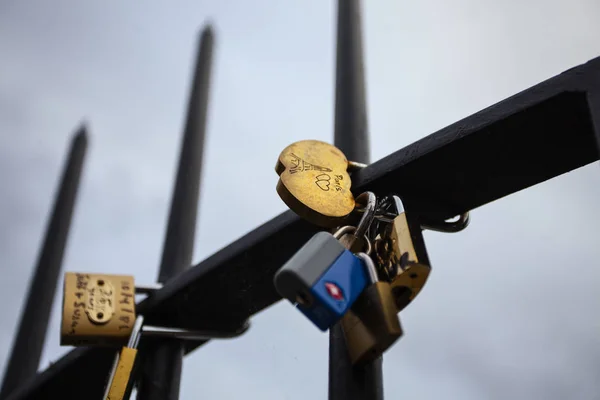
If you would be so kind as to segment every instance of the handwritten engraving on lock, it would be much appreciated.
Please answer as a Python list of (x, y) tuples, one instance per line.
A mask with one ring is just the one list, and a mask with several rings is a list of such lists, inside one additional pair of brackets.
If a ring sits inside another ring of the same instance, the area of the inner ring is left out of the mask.
[(133, 276), (79, 273), (67, 272), (64, 279), (63, 298), (63, 307), (61, 329), (61, 345), (113, 345), (124, 342), (130, 334), (136, 317), (135, 308), (135, 292)]
[(280, 178), (277, 184), (277, 192), (286, 205), (301, 217), (317, 225), (325, 227), (335, 227), (354, 210), (355, 202), (351, 189), (351, 180), (347, 171), (348, 167), (348, 161), (344, 154), (336, 147), (328, 143), (315, 140), (307, 140), (294, 143), (285, 148), (280, 154), (275, 169)]
[(91, 322), (98, 324), (105, 324), (111, 319), (114, 314), (114, 288), (110, 281), (103, 279), (96, 279), (88, 284), (87, 292), (86, 313)]
[[(72, 310), (69, 320), (70, 324), (69, 335), (74, 335), (82, 317), (85, 310), (85, 302), (84, 298), (90, 276), (86, 274), (80, 274), (75, 274), (76, 282), (76, 290), (74, 293), (75, 298), (73, 301), (72, 307), (69, 308)], [(67, 301), (66, 297), (63, 301)]]
[(309, 171), (313, 170), (316, 171), (332, 172), (331, 169), (312, 164), (309, 163), (304, 160), (296, 155), (290, 152), (291, 157), (290, 158), (291, 163), (293, 166), (289, 169), (290, 175), (298, 172)]
[(131, 331), (134, 321), (136, 317), (134, 307), (134, 289), (133, 285), (129, 283), (129, 281), (124, 279), (120, 281), (121, 285), (120, 291), (121, 295), (119, 301), (118, 307), (120, 313), (118, 330), (122, 330)]

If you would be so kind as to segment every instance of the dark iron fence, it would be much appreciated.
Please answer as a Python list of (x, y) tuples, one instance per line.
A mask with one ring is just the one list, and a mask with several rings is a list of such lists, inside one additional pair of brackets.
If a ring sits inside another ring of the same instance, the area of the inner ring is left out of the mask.
[[(387, 156), (353, 175), (353, 192), (398, 193), (413, 211), (426, 219), (447, 219), (599, 160), (598, 141), (600, 137), (600, 57), (545, 81), (445, 128)], [(234, 330), (246, 320), (281, 299), (273, 287), (273, 275), (281, 265), (319, 229), (287, 210), (190, 269), (200, 183), (213, 39), (212, 28), (206, 27), (200, 35), (198, 55), (158, 281), (165, 282), (163, 288), (139, 304), (138, 309), (150, 324), (192, 329), (213, 329)], [(115, 351), (101, 348), (77, 348), (40, 373), (36, 373), (44, 343), (53, 297), (56, 289), (87, 143), (85, 127), (81, 127), (75, 135), (30, 288), (5, 375), (0, 398), (13, 400), (56, 399), (79, 399), (82, 392), (100, 398)], [(335, 127), (334, 142), (351, 160), (368, 163), (369, 144), (361, 36), (360, 0), (338, 0), (338, 9)], [(329, 399), (383, 399), (382, 359), (359, 370), (351, 369), (340, 328), (334, 327), (330, 334)], [(141, 399), (178, 399), (182, 357), (203, 344), (174, 341), (142, 346), (140, 353), (145, 354), (139, 389)], [(262, 258), (268, 249), (270, 258)]]

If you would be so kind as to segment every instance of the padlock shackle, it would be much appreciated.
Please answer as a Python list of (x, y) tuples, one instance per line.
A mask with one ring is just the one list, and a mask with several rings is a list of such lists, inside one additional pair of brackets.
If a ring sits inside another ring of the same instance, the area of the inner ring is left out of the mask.
[(110, 392), (111, 385), (114, 380), (120, 356), (121, 355), (118, 351), (114, 359), (113, 364), (110, 371), (107, 383), (105, 387), (105, 391), (103, 395), (103, 400), (108, 400), (108, 396)]
[(365, 253), (360, 252), (356, 254), (357, 257), (361, 259), (366, 270), (369, 278), (370, 283), (375, 283), (379, 281), (376, 268), (374, 263), (370, 256), (369, 256)]
[(143, 315), (138, 315), (133, 326), (131, 335), (128, 342), (127, 347), (132, 348), (137, 348), (143, 328), (144, 319)]
[[(247, 331), (250, 326), (250, 321), (246, 320), (242, 326), (237, 330), (233, 332), (203, 331), (194, 331), (183, 329), (148, 326), (144, 326), (144, 316), (138, 315), (134, 324), (130, 338), (127, 344), (127, 348), (137, 348), (141, 335), (155, 337), (166, 337), (180, 339), (208, 341), (206, 340), (233, 338), (239, 336)], [(103, 399), (107, 400), (111, 385), (115, 378), (116, 372), (120, 357), (120, 352), (117, 352), (109, 375), (108, 382), (105, 388)]]
[[(335, 232), (331, 235), (335, 238), (339, 240), (344, 234), (351, 234), (356, 238), (358, 238), (355, 233), (356, 231), (356, 227), (348, 225), (340, 228)], [(367, 235), (363, 235), (363, 239), (366, 244), (367, 248), (363, 251), (368, 255), (371, 254), (372, 250), (372, 245)]]
[(141, 286), (136, 285), (135, 288), (135, 293), (138, 294), (143, 294), (150, 295), (159, 290), (164, 286), (160, 283), (154, 283), (156, 284), (139, 285)]
[(396, 213), (399, 214), (405, 211), (404, 206), (400, 197), (396, 195), (393, 195), (392, 198), (393, 203), (396, 209)]
[(420, 222), (423, 229), (445, 233), (455, 233), (463, 230), (469, 225), (470, 221), (470, 215), (469, 211), (459, 215), (457, 220), (450, 222), (446, 220), (440, 223), (431, 221)]
[(364, 212), (356, 228), (354, 235), (356, 238), (360, 238), (366, 235), (369, 227), (374, 219), (377, 203), (377, 198), (373, 192), (364, 192), (356, 198), (356, 202), (360, 204), (364, 204)]
[[(128, 342), (126, 347), (133, 349), (137, 348), (142, 331), (143, 327), (144, 317), (143, 315), (138, 315), (136, 319)], [(111, 368), (103, 397), (103, 400), (108, 400), (108, 398), (116, 373), (120, 358), (120, 352), (117, 352)]]
[(351, 172), (359, 170), (367, 167), (368, 165), (363, 163), (352, 161), (348, 161), (348, 171)]
[(237, 330), (232, 332), (207, 330), (205, 331), (190, 330), (177, 328), (172, 328), (146, 325), (142, 327), (142, 335), (152, 337), (172, 338), (195, 341), (204, 341), (218, 339), (228, 339), (238, 337), (245, 333), (250, 328), (250, 321), (246, 320), (242, 326)]
[[(425, 220), (420, 223), (421, 229), (446, 233), (455, 233), (464, 230), (470, 224), (470, 213), (468, 211), (449, 219), (458, 218), (454, 221), (445, 220), (440, 222), (439, 221)], [(385, 197), (375, 212), (372, 218), (380, 222), (388, 223), (392, 223), (398, 214), (405, 211), (403, 204), (399, 196), (395, 195), (390, 195), (392, 196)], [(362, 207), (358, 207), (353, 211), (360, 213), (368, 213), (367, 207)], [(392, 203), (396, 209), (396, 213), (389, 211), (389, 207)]]

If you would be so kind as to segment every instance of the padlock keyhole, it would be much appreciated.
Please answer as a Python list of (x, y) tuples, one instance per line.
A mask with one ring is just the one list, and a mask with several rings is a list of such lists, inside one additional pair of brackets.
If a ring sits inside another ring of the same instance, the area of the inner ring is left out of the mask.
[(400, 310), (404, 309), (410, 302), (410, 297), (413, 291), (406, 287), (397, 286), (399, 287), (393, 287), (392, 292), (396, 305), (397, 309)]
[(97, 312), (97, 317), (98, 319), (102, 319), (104, 316), (105, 315), (101, 312), (99, 312), (98, 314)]
[(303, 306), (308, 307), (310, 306), (311, 302), (310, 296), (309, 296), (303, 291), (301, 291), (297, 293), (297, 295), (296, 299), (299, 304)]

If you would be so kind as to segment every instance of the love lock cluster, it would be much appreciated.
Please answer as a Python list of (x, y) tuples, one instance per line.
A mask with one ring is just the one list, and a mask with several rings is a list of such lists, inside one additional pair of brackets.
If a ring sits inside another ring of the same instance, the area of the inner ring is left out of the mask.
[(365, 364), (380, 356), (396, 342), (403, 334), (398, 315), (421, 291), (427, 281), (431, 269), (422, 234), (423, 228), (445, 232), (456, 232), (465, 228), (469, 222), (469, 213), (461, 215), (457, 222), (421, 223), (419, 216), (406, 212), (400, 195), (388, 194), (380, 199), (374, 193), (366, 191), (355, 197), (351, 190), (350, 172), (366, 165), (348, 161), (345, 155), (335, 146), (317, 140), (307, 140), (291, 144), (282, 151), (275, 168), (279, 178), (276, 191), (289, 208), (308, 222), (332, 230), (317, 233), (275, 274), (274, 283), (279, 294), (288, 300), (323, 332), (341, 322), (351, 362), (355, 365)]

